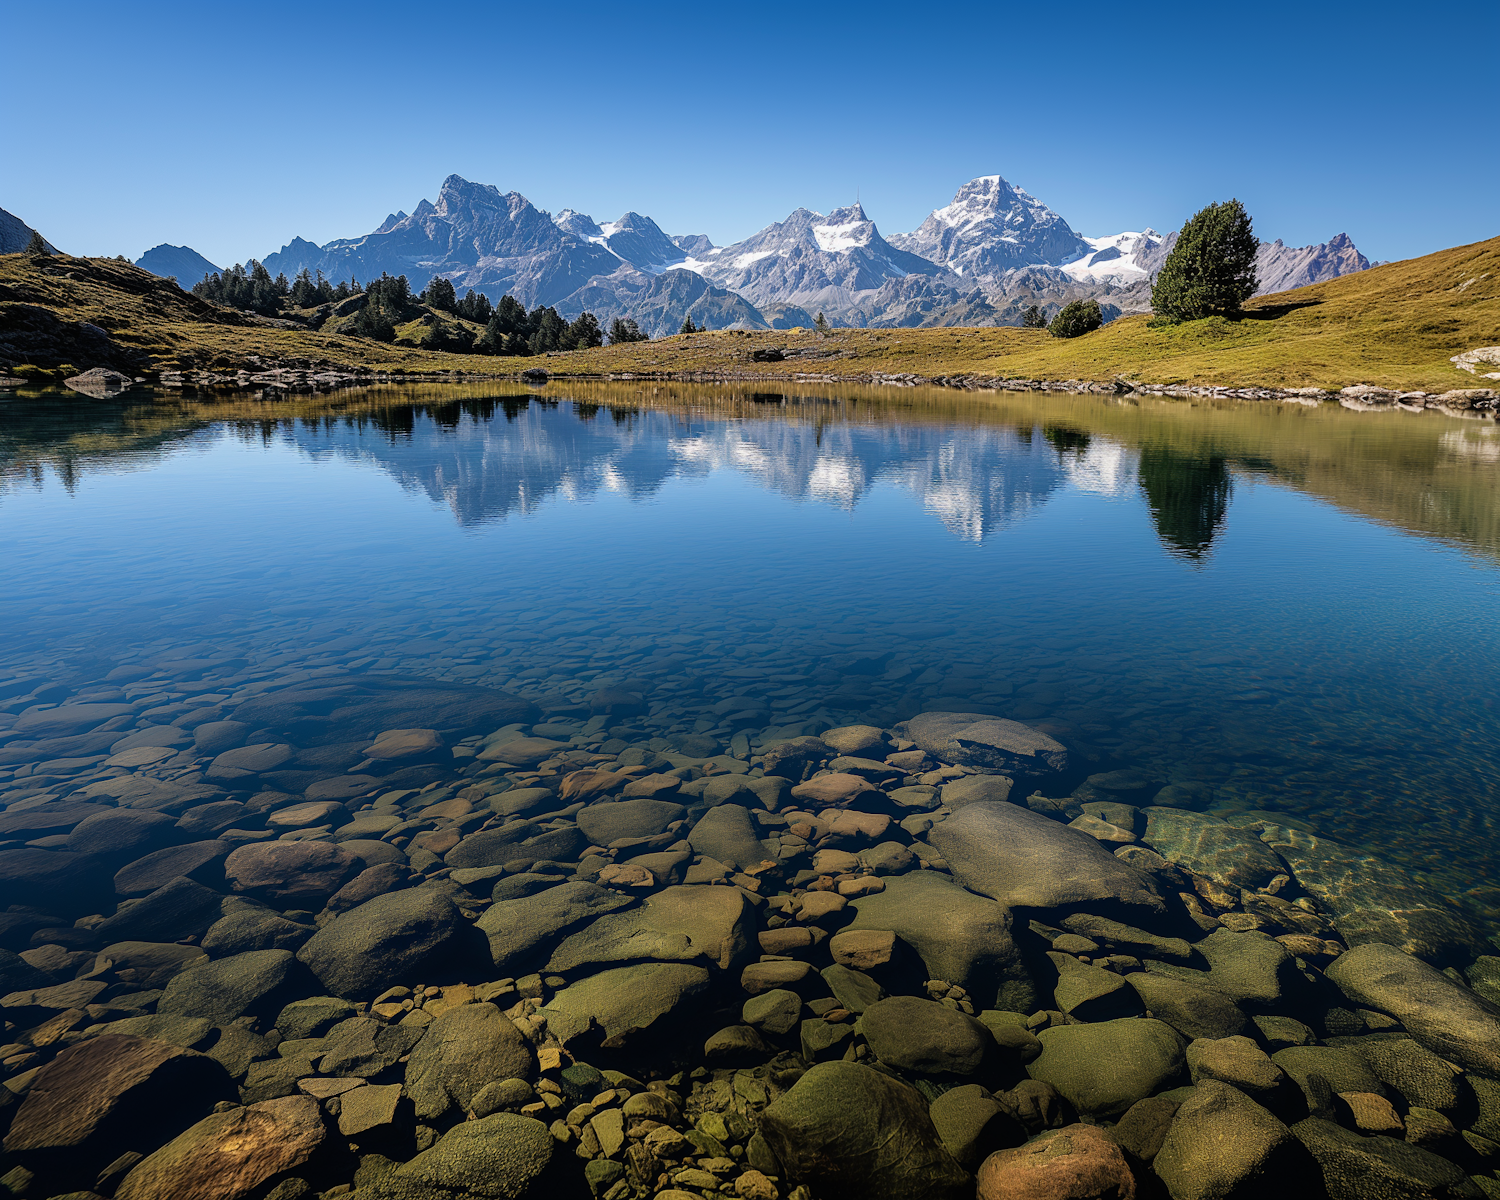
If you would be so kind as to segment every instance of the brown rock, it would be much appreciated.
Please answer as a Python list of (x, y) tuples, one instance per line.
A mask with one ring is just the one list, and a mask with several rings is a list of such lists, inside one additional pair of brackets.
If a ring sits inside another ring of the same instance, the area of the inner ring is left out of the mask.
[(337, 845), (318, 841), (276, 841), (243, 845), (232, 852), (224, 862), (225, 877), (236, 892), (253, 892), (271, 901), (303, 901), (320, 905), (360, 869), (360, 860)]
[(815, 808), (845, 806), (861, 796), (878, 790), (860, 776), (840, 773), (819, 776), (791, 788), (792, 797), (802, 803)]
[(569, 743), (559, 742), (544, 738), (522, 737), (494, 745), (484, 750), (477, 756), (480, 761), (490, 762), (494, 761), (510, 763), (517, 766), (533, 766), (559, 752), (570, 748)]
[(1041, 1135), (1024, 1146), (992, 1153), (981, 1166), (977, 1178), (977, 1200), (1134, 1200), (1136, 1193), (1134, 1178), (1120, 1148), (1095, 1127), (1077, 1124)]
[(829, 948), (836, 963), (857, 970), (866, 972), (890, 962), (894, 952), (896, 939), (894, 932), (875, 930), (846, 930), (835, 935), (830, 939)]
[(809, 963), (789, 960), (747, 964), (741, 975), (741, 987), (752, 996), (765, 992), (786, 988), (793, 988), (813, 972)]
[(1386, 1135), (1398, 1138), (1405, 1138), (1405, 1126), (1392, 1104), (1384, 1097), (1374, 1093), (1358, 1092), (1340, 1092), (1338, 1098), (1348, 1110), (1354, 1126), (1359, 1132), (1368, 1136)]
[(328, 1136), (318, 1102), (310, 1096), (288, 1096), (208, 1116), (135, 1166), (115, 1194), (116, 1200), (178, 1200), (190, 1196), (197, 1200), (241, 1200), (278, 1176), (295, 1170), (308, 1161)]
[(627, 775), (598, 768), (585, 768), (569, 773), (563, 777), (559, 791), (559, 799), (566, 804), (591, 801), (614, 793), (626, 785), (631, 778)]
[(209, 1056), (156, 1040), (117, 1034), (104, 1034), (65, 1049), (36, 1076), (5, 1140), (5, 1150), (31, 1167), (57, 1171), (59, 1176), (92, 1183), (99, 1170), (127, 1150), (152, 1148), (203, 1114), (216, 1100), (237, 1098), (234, 1086), (224, 1068)]
[(380, 760), (396, 760), (423, 757), (434, 754), (444, 748), (444, 739), (435, 729), (398, 729), (385, 731), (378, 734), (373, 744), (364, 750), (365, 757)]
[(626, 784), (622, 793), (625, 798), (658, 798), (676, 793), (680, 788), (682, 780), (676, 776), (666, 774), (655, 773), (635, 778)]

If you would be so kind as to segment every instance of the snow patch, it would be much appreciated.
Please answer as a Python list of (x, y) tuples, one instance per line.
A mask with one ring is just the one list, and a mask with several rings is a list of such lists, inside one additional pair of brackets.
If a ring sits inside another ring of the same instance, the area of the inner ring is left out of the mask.
[(826, 252), (833, 253), (845, 252), (867, 246), (871, 239), (871, 227), (869, 221), (856, 221), (840, 225), (823, 225), (813, 226), (811, 231), (820, 249)]

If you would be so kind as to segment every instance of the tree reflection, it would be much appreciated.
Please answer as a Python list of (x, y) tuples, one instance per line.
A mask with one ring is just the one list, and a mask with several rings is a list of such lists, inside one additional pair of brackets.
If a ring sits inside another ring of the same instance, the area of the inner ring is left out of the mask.
[(1199, 562), (1209, 554), (1213, 541), (1223, 528), (1232, 488), (1226, 457), (1215, 455), (1204, 456), (1183, 454), (1164, 443), (1153, 441), (1142, 447), (1139, 469), (1139, 479), (1160, 538), (1169, 554)]

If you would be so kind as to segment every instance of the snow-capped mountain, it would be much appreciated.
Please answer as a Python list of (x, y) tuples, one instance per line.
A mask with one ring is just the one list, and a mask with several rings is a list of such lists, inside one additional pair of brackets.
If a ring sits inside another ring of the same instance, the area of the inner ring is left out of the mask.
[[(718, 248), (702, 234), (670, 236), (648, 217), (631, 211), (604, 225), (571, 208), (552, 216), (518, 194), (450, 175), (433, 203), (423, 199), (410, 214), (398, 210), (368, 235), (319, 246), (297, 237), (263, 261), (272, 274), (318, 269), (333, 280), (405, 274), (416, 291), (438, 275), (451, 279), (460, 294), (471, 287), (496, 301), (507, 292), (529, 306), (554, 305), (567, 317), (588, 309), (605, 320), (631, 316), (654, 335), (675, 332), (687, 315), (710, 327), (782, 328), (809, 324), (819, 311), (835, 324), (892, 327), (1016, 324), (1033, 304), (1049, 317), (1070, 300), (1096, 297), (1108, 318), (1149, 308), (1150, 281), (1177, 240), (1152, 229), (1084, 238), (1048, 206), (996, 174), (968, 181), (912, 233), (883, 236), (859, 203), (824, 214), (803, 208), (736, 244)], [(1369, 267), (1343, 233), (1328, 243), (1302, 248), (1262, 242), (1258, 262), (1262, 293), (1299, 286)]]
[(1145, 265), (1163, 242), (1162, 235), (1149, 228), (1140, 232), (1128, 232), (1097, 238), (1082, 238), (1093, 249), (1083, 257), (1062, 266), (1061, 270), (1071, 278), (1081, 282), (1111, 282), (1126, 284), (1137, 282), (1148, 277), (1150, 272)]
[(568, 209), (554, 217), (555, 224), (566, 232), (607, 249), (622, 261), (641, 271), (653, 273), (681, 263), (687, 258), (687, 254), (650, 219), (633, 212), (627, 212), (617, 221), (600, 225), (587, 216)]
[(1014, 269), (1041, 264), (1063, 265), (1091, 253), (1090, 244), (1071, 229), (1066, 221), (1028, 193), (997, 175), (976, 178), (962, 186), (949, 204), (932, 212), (914, 233), (891, 236), (890, 244), (943, 265), (968, 278), (997, 278)]
[(702, 256), (688, 259), (680, 265), (758, 304), (794, 305), (826, 316), (840, 323), (866, 325), (874, 315), (867, 306), (876, 292), (889, 281), (916, 276), (942, 283), (959, 281), (950, 272), (926, 258), (896, 248), (882, 237), (859, 203), (824, 214), (803, 208), (735, 245), (701, 251)]

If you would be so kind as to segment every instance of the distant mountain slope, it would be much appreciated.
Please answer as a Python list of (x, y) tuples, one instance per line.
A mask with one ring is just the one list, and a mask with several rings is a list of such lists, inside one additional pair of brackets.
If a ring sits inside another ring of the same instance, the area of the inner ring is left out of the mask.
[(300, 269), (322, 270), (328, 278), (369, 280), (383, 274), (405, 274), (416, 291), (440, 274), (452, 280), (460, 295), (472, 287), (496, 300), (508, 292), (527, 305), (556, 304), (598, 274), (609, 274), (622, 260), (605, 247), (565, 231), (517, 192), (503, 193), (493, 186), (472, 183), (454, 174), (444, 181), (436, 205), (423, 199), (410, 215), (386, 222), (378, 230), (359, 238), (335, 240), (317, 248), (299, 238), (263, 260), (269, 272), (294, 276)]
[[(1348, 233), (1340, 233), (1328, 242), (1302, 247), (1288, 247), (1281, 241), (1259, 243), (1256, 260), (1258, 287), (1254, 295), (1265, 295), (1311, 285), (1369, 269), (1372, 263), (1358, 251)], [(1176, 244), (1178, 235), (1175, 230), (1153, 246), (1141, 246), (1136, 261), (1140, 269), (1151, 276), (1158, 272)]]
[[(25, 249), (35, 231), (18, 217), (4, 209), (0, 209), (0, 254), (19, 253)], [(56, 247), (47, 241), (48, 249), (56, 253)]]
[(609, 250), (624, 262), (642, 271), (658, 271), (682, 262), (688, 255), (650, 219), (633, 212), (626, 212), (619, 220), (600, 226), (589, 217), (569, 209), (560, 214), (553, 220), (563, 230)]
[(642, 331), (654, 338), (679, 333), (685, 318), (691, 316), (697, 326), (715, 329), (766, 329), (771, 327), (765, 316), (739, 294), (712, 285), (701, 274), (673, 268), (655, 275), (626, 270), (609, 277), (600, 277), (581, 288), (558, 307), (562, 315), (571, 318), (586, 310), (592, 312), (606, 329), (615, 316), (635, 319)]
[(209, 274), (220, 273), (222, 269), (212, 263), (190, 247), (169, 245), (164, 243), (149, 250), (135, 261), (135, 265), (162, 277), (175, 277), (184, 289), (189, 289)]

